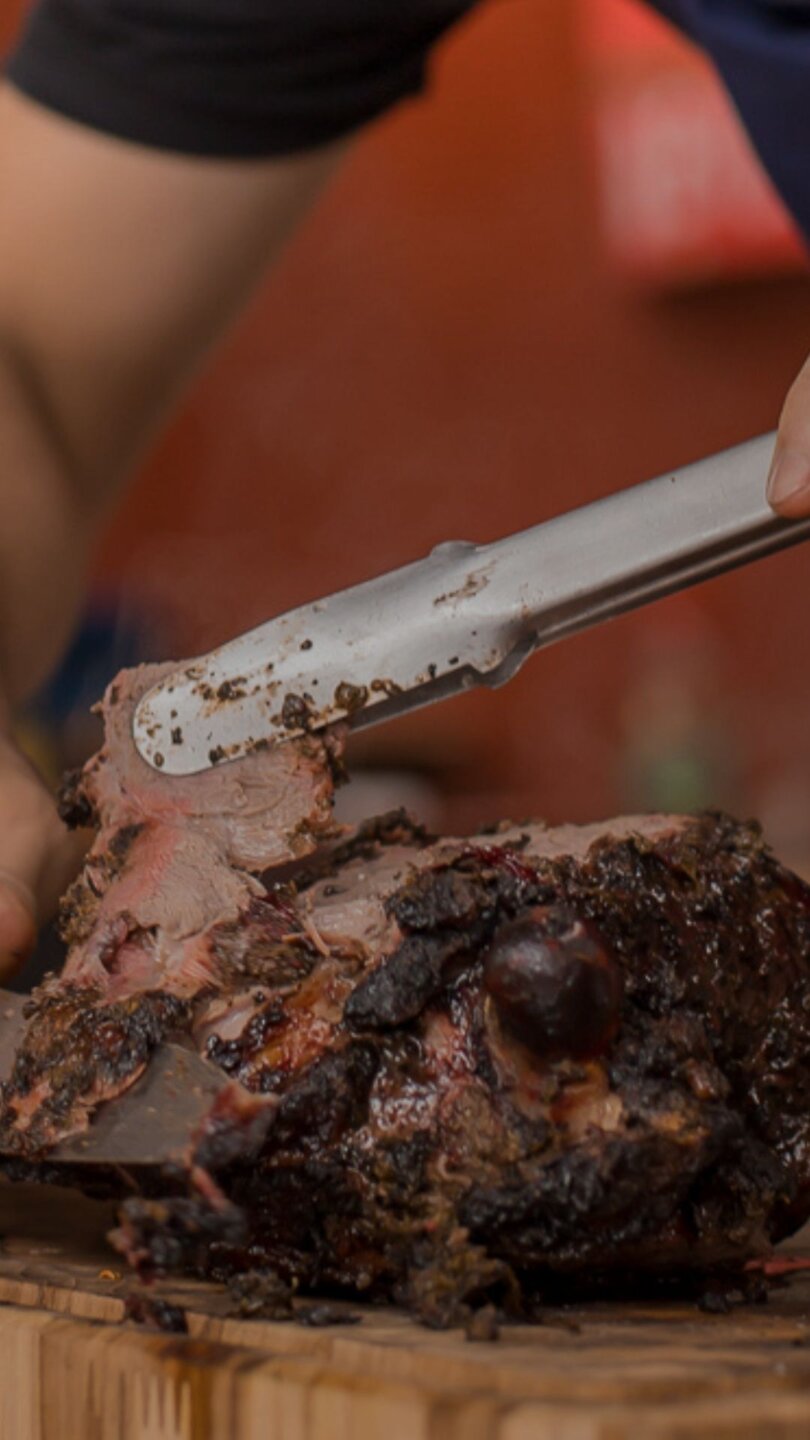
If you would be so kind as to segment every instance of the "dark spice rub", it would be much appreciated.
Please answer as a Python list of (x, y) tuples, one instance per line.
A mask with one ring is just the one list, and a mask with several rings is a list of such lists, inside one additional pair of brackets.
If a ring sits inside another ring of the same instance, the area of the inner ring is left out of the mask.
[[(329, 840), (330, 756), (314, 736), (217, 769), (191, 783), (125, 769), (125, 728), (119, 717), (145, 680), (136, 673), (107, 702), (108, 745), (71, 793), (100, 816), (102, 832), (65, 909), (73, 945), (66, 972), (41, 989), (0, 1112), (2, 1146), (29, 1169), (133, 1081), (165, 1034), (184, 1035), (222, 1069), (227, 1095), (172, 1174), (129, 1175), (114, 1242), (143, 1275), (175, 1268), (229, 1282), (244, 1307), (286, 1308), (289, 1290), (398, 1300), (432, 1325), (467, 1324), (471, 1334), (496, 1332), (499, 1315), (531, 1315), (559, 1288), (735, 1273), (810, 1216), (810, 889), (776, 862), (756, 829), (721, 817), (630, 817), (591, 827), (506, 826), (474, 839), (433, 841), (399, 815), (370, 823), (336, 844)], [(245, 1145), (261, 1097), (273, 1113)], [(281, 793), (283, 814), (276, 828), (271, 796)]]

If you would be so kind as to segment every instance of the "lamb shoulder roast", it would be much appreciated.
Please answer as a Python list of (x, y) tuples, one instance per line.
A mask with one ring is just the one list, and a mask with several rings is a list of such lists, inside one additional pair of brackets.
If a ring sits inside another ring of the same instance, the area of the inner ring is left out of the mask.
[(104, 699), (105, 747), (64, 788), (67, 820), (97, 826), (96, 840), (61, 910), (68, 963), (36, 991), (26, 1032), (0, 1100), (0, 1148), (8, 1174), (49, 1178), (48, 1153), (58, 1139), (81, 1131), (141, 1075), (162, 1039), (183, 1037), (223, 1070), (223, 1094), (177, 1164), (155, 1173), (97, 1176), (122, 1202), (114, 1242), (142, 1274), (179, 1269), (240, 1284), (259, 1274), (302, 1288), (405, 1303), (433, 1325), (450, 1324), (488, 1296), (515, 1313), (529, 1313), (538, 1295), (590, 1285), (627, 1287), (634, 1277), (664, 1280), (743, 1266), (810, 1217), (810, 888), (773, 858), (755, 827), (719, 815), (630, 817), (584, 827), (505, 824), (473, 837), (435, 840), (399, 813), (339, 834), (330, 809), (341, 737), (309, 735), (184, 780), (162, 776), (141, 761), (130, 738), (133, 707), (164, 669), (146, 666), (120, 675)]

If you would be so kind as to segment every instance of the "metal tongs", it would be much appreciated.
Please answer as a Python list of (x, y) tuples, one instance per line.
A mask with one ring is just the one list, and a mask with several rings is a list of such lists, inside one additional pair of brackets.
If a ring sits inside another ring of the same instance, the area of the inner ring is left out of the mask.
[(810, 538), (810, 518), (792, 522), (777, 518), (765, 502), (765, 480), (775, 436), (768, 435), (576, 510), (505, 539), (481, 545), (464, 542), (441, 543), (427, 558), (278, 617), (176, 671), (146, 694), (134, 714), (134, 741), (144, 760), (171, 776), (189, 775), (245, 754), (268, 742), (277, 743), (342, 720), (357, 728), (382, 722), (480, 685), (495, 687), (509, 680), (533, 651), (669, 594)]
[[(171, 777), (193, 774), (264, 746), (343, 720), (355, 727), (381, 722), (479, 685), (498, 686), (510, 679), (533, 651), (649, 602), (810, 538), (810, 519), (791, 522), (776, 518), (765, 501), (765, 476), (775, 437), (767, 435), (690, 467), (627, 490), (506, 539), (482, 545), (454, 541), (437, 547), (426, 559), (277, 618), (169, 675), (141, 700), (134, 718), (134, 740), (144, 760)], [(57, 1164), (161, 1164), (187, 1153), (190, 1138), (206, 1121), (227, 1080), (216, 1066), (180, 1045), (164, 1042), (143, 1075), (114, 1104), (103, 1106), (87, 1132), (61, 1141), (47, 1158)], [(0, 992), (0, 1077), (10, 1072), (27, 1013), (26, 998)]]

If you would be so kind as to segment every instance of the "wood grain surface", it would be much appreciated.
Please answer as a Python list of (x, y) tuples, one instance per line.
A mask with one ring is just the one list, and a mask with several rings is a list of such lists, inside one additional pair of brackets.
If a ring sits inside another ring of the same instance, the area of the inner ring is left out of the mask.
[(229, 1316), (229, 1299), (220, 1287), (190, 1282), (161, 1283), (156, 1293), (185, 1307), (189, 1336), (152, 1333), (124, 1321), (124, 1299), (135, 1287), (103, 1243), (110, 1212), (69, 1193), (20, 1188), (0, 1190), (0, 1440), (379, 1440), (648, 1440), (800, 1440), (810, 1436), (810, 1279), (802, 1272), (780, 1286), (765, 1306), (735, 1307), (729, 1315), (704, 1315), (687, 1303), (593, 1304), (549, 1311), (542, 1326), (506, 1328), (494, 1344), (472, 1344), (458, 1332), (431, 1333), (390, 1309), (364, 1309), (359, 1325), (311, 1329), (298, 1324), (240, 1320)]

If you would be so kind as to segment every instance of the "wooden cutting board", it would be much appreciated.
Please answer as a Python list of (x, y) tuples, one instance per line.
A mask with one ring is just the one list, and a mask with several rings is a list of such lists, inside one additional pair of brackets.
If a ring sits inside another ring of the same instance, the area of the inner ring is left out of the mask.
[(160, 1285), (158, 1293), (186, 1307), (189, 1336), (150, 1333), (123, 1320), (124, 1298), (134, 1287), (102, 1242), (110, 1213), (69, 1193), (3, 1187), (0, 1201), (0, 1440), (422, 1440), (726, 1440), (806, 1440), (810, 1435), (810, 1276), (796, 1274), (762, 1307), (735, 1308), (730, 1315), (706, 1315), (687, 1304), (591, 1305), (550, 1312), (545, 1325), (505, 1329), (498, 1343), (474, 1345), (457, 1333), (429, 1333), (395, 1311), (363, 1310), (361, 1324), (318, 1329), (228, 1318), (228, 1299), (218, 1286), (189, 1283)]

